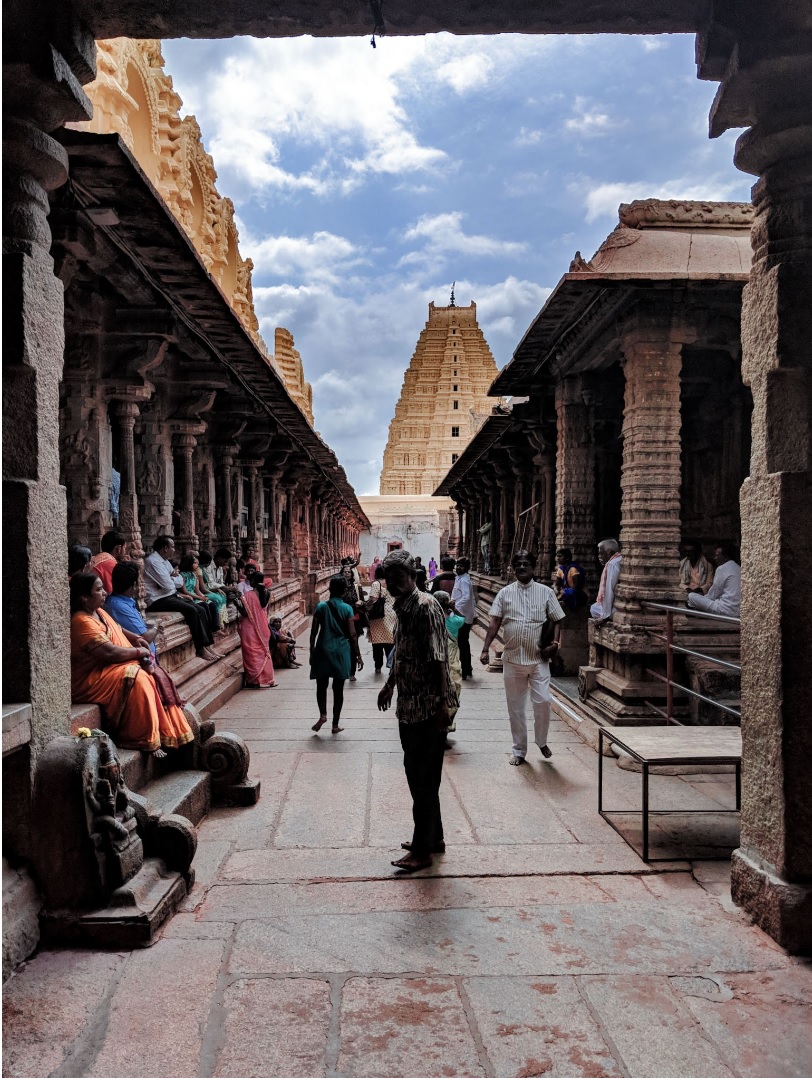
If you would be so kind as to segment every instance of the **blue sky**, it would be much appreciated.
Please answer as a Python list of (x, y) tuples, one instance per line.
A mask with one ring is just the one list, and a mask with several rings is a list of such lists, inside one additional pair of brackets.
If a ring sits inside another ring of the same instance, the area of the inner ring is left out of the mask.
[(732, 167), (734, 132), (713, 142), (707, 138), (707, 115), (717, 85), (696, 80), (692, 37), (646, 37), (455, 37), (444, 34), (420, 38), (380, 38), (374, 51), (366, 38), (200, 41), (164, 41), (166, 68), (184, 102), (182, 112), (195, 114), (218, 172), (218, 190), (236, 204), (242, 255), (253, 259), (255, 304), (263, 335), (272, 349), (275, 325), (290, 329), (314, 390), (315, 425), (340, 458), (358, 494), (377, 494), (384, 445), (402, 381), (431, 300), (447, 304), (453, 279), (458, 303), (477, 302), (479, 321), (500, 368), (508, 361), (528, 325), (578, 249), (588, 258), (616, 223), (618, 204), (638, 197), (748, 200), (752, 180)]

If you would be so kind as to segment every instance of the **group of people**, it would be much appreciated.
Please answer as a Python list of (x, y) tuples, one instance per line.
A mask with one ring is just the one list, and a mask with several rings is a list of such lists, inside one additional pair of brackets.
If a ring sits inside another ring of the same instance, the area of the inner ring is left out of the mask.
[[(139, 565), (124, 558), (127, 540), (123, 533), (113, 529), (102, 537), (99, 554), (93, 555), (88, 548), (76, 544), (69, 549), (72, 686), (72, 701), (97, 703), (103, 710), (105, 726), (121, 748), (142, 750), (161, 756), (194, 738), (182, 710), (184, 704), (170, 676), (159, 665), (155, 644), (159, 627), (144, 620), (136, 598), (141, 572)], [(268, 619), (270, 580), (259, 570), (253, 552), (248, 550), (239, 561), (225, 546), (214, 552), (186, 553), (178, 560), (172, 536), (159, 535), (144, 562), (143, 585), (146, 613), (172, 611), (180, 613), (188, 625), (197, 656), (208, 662), (225, 659), (213, 647), (214, 636), (221, 627), (228, 602), (238, 607), (244, 685), (248, 688), (270, 688), (276, 686), (274, 666), (297, 667), (295, 639), (283, 628), (280, 618)]]

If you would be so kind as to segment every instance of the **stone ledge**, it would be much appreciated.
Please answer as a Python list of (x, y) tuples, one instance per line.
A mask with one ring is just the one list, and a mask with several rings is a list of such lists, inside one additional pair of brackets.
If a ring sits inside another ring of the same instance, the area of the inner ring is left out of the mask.
[(32, 715), (32, 706), (28, 703), (3, 704), (3, 743), (2, 752), (4, 757), (9, 754), (30, 743), (32, 735), (31, 725)]
[(733, 901), (747, 912), (750, 917), (780, 945), (793, 955), (812, 956), (812, 885), (790, 883), (781, 878), (773, 868), (740, 848), (733, 852), (731, 864), (731, 893)]

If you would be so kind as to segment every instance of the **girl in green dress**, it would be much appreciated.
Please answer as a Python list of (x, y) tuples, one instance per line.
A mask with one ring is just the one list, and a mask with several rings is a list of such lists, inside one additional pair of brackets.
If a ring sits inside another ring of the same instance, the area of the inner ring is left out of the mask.
[(336, 734), (343, 730), (339, 725), (344, 693), (344, 683), (350, 677), (352, 659), (354, 655), (358, 671), (364, 667), (355, 629), (353, 608), (341, 599), (345, 592), (346, 582), (343, 576), (335, 575), (329, 582), (329, 600), (318, 603), (313, 614), (310, 637), (310, 679), (316, 680), (317, 700), (319, 719), (311, 729), (317, 733), (327, 721), (327, 691), (331, 677), (333, 681), (333, 710), (332, 733)]

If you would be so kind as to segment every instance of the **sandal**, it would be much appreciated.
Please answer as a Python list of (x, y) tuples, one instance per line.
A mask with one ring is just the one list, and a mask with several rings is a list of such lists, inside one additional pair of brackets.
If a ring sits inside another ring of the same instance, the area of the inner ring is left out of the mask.
[(331, 730), (334, 735), (344, 730), (343, 727), (333, 724), (332, 728)]
[(422, 857), (409, 854), (401, 859), (392, 861), (391, 865), (407, 873), (413, 873), (431, 866), (433, 861), (430, 855)]
[(316, 724), (311, 727), (314, 732), (318, 732), (321, 728), (327, 721), (327, 716), (320, 716), (320, 717)]

